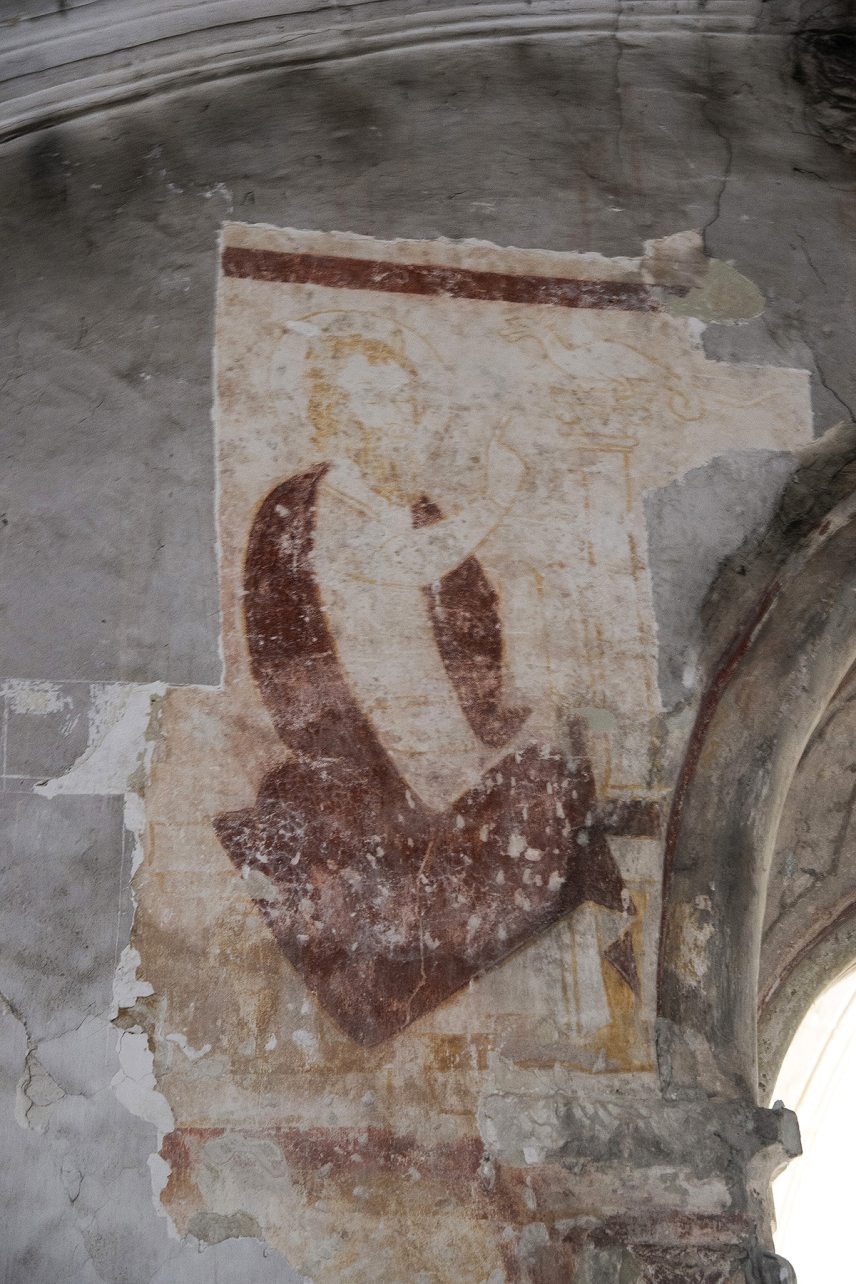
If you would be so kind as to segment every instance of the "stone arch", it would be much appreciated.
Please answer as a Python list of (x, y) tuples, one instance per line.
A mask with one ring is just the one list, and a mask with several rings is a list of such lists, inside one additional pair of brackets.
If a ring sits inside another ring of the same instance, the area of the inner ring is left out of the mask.
[(782, 1060), (801, 1022), (818, 995), (856, 966), (856, 880), (853, 869), (853, 821), (856, 816), (856, 669), (850, 670), (821, 718), (800, 760), (782, 815), (769, 876), (759, 970), (759, 1082), (764, 1097), (772, 1092)]
[(658, 987), (660, 1068), (667, 1090), (697, 1089), (755, 1097), (758, 1083), (758, 994), (762, 933), (768, 878), (783, 809), (804, 751), (856, 660), (856, 493), (849, 493), (809, 532), (770, 582), (721, 657), (700, 706), (675, 794), (667, 832)]

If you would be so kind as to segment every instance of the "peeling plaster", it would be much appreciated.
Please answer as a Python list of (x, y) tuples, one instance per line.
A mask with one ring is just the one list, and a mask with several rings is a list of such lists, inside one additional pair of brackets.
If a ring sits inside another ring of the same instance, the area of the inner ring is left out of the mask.
[[(34, 792), (48, 799), (65, 795), (124, 795), (124, 826), (132, 842), (131, 878), (143, 860), (144, 799), (131, 782), (145, 783), (155, 745), (151, 724), (167, 686), (159, 682), (140, 685), (106, 684), (93, 686), (88, 746), (64, 774), (34, 787)], [(119, 1068), (109, 1085), (127, 1111), (158, 1127), (158, 1148), (175, 1123), (168, 1102), (157, 1090), (148, 1038), (138, 1025), (117, 1031)], [(19, 1089), (19, 1122), (42, 1131), (51, 1109), (64, 1094), (30, 1051)], [(133, 946), (124, 946), (114, 975), (112, 1018), (154, 992), (150, 984), (136, 975), (141, 956)], [(52, 683), (7, 683), (5, 690), (18, 712), (52, 713), (63, 707), (63, 697)], [(184, 1035), (169, 1035), (192, 1061), (210, 1052), (210, 1046), (197, 1051), (188, 1045)]]
[(34, 1050), (27, 1052), (24, 1072), (17, 1086), (15, 1116), (19, 1126), (39, 1132), (44, 1131), (56, 1105), (66, 1094), (39, 1062)]
[(154, 1072), (153, 1055), (149, 1049), (147, 1036), (138, 1026), (120, 1032), (118, 1046), (120, 1069), (111, 1081), (111, 1086), (118, 1100), (133, 1114), (155, 1125), (158, 1130), (158, 1147), (162, 1142), (164, 1136), (174, 1128), (174, 1118), (166, 1098), (157, 1090)]
[[(166, 689), (165, 684), (159, 682), (141, 685), (113, 684), (96, 685), (93, 689), (88, 746), (66, 773), (36, 786), (34, 792), (48, 798), (64, 795), (124, 794), (136, 772), (147, 770), (154, 747), (149, 731), (155, 704), (163, 695)], [(47, 684), (35, 684), (40, 688)], [(37, 698), (35, 693), (28, 698)]]

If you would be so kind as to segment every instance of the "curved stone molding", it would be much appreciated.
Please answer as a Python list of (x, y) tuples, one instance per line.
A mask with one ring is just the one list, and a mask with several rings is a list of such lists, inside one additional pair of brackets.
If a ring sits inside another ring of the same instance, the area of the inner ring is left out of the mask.
[(663, 1025), (661, 1048), (667, 1048), (666, 1031), (678, 1034), (692, 1054), (683, 1064), (674, 1038), (669, 1053), (673, 1088), (757, 1093), (757, 998), (762, 927), (768, 873), (783, 807), (798, 763), (813, 732), (856, 657), (856, 495), (841, 502), (805, 541), (770, 585), (750, 619), (723, 656), (702, 703), (675, 796), (667, 837), (658, 1011)]
[(648, 0), (626, 7), (618, 0), (537, 0), (525, 2), (414, 5), (410, 0), (358, 0), (350, 5), (285, 3), (281, 0), (195, 0), (177, 5), (164, 0), (129, 5), (123, 0), (93, 0), (0, 25), (0, 141), (101, 108), (189, 85), (272, 68), (296, 66), (430, 44), (539, 38), (563, 34), (610, 37), (638, 41), (660, 38), (665, 32), (730, 35), (752, 31), (757, 20), (757, 5), (731, 0), (711, 0), (707, 5), (691, 0)]
[(852, 863), (854, 808), (856, 804), (856, 671), (850, 671), (824, 715), (802, 757), (784, 809), (769, 879), (759, 978), (759, 1052), (760, 1086), (765, 1097), (772, 1091), (781, 1060), (804, 1015), (831, 980), (846, 972), (856, 962), (856, 881)]

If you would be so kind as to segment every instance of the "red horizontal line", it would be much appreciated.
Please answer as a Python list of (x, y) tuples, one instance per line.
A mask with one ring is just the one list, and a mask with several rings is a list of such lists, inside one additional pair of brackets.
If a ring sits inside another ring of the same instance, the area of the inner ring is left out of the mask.
[(329, 255), (319, 255), (227, 246), (223, 252), (222, 265), (226, 276), (274, 283), (307, 284), (338, 288), (488, 301), (498, 301), (566, 307), (652, 312), (660, 309), (651, 287), (638, 283), (532, 276), (438, 266), (407, 264)]

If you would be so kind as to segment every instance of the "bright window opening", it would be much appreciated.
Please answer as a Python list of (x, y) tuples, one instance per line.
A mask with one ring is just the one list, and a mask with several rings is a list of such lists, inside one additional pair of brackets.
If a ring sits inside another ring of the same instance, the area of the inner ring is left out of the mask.
[(817, 999), (800, 1026), (784, 1060), (773, 1096), (798, 1113), (804, 1154), (792, 1162), (773, 1185), (777, 1224), (775, 1240), (777, 1250), (793, 1264), (799, 1284), (826, 1284), (856, 1277), (845, 1274), (845, 1264), (852, 1259), (854, 1211), (852, 1166), (856, 1147), (856, 1109), (853, 1102), (856, 1083), (856, 968), (836, 982)]

